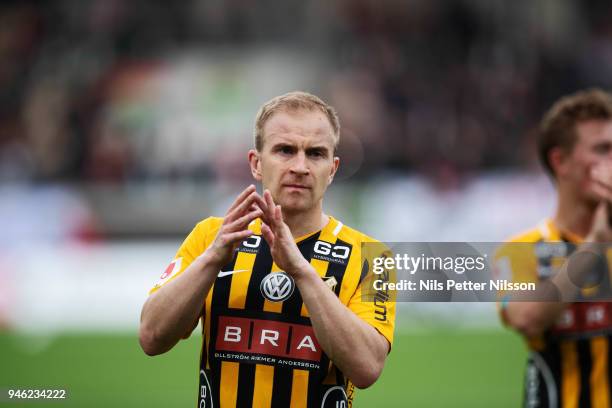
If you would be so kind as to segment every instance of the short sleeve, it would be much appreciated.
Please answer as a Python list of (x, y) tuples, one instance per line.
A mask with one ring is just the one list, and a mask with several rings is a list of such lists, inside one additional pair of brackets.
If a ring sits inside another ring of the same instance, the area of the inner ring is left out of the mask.
[(388, 341), (390, 345), (393, 343), (395, 320), (396, 306), (395, 302), (382, 296), (373, 300), (365, 299), (362, 298), (362, 287), (364, 283), (362, 282), (358, 287), (354, 295), (349, 301), (348, 308), (362, 320), (369, 324), (379, 331)]
[(380, 256), (389, 257), (390, 253), (389, 249), (383, 244), (375, 240), (367, 239), (361, 246), (360, 260), (361, 266), (359, 283), (355, 292), (348, 302), (348, 308), (361, 319), (375, 328), (387, 339), (391, 346), (393, 340), (396, 309), (396, 296), (388, 291), (375, 290), (373, 284), (375, 280), (379, 279), (390, 281), (395, 279), (395, 270), (388, 271), (381, 275), (375, 275), (372, 269), (373, 259)]
[(215, 224), (221, 224), (215, 221), (219, 218), (210, 217), (197, 224), (187, 237), (179, 248), (174, 258), (166, 268), (155, 285), (150, 289), (149, 294), (153, 293), (166, 284), (174, 279), (186, 270), (186, 269), (197, 257), (203, 253), (209, 244), (208, 240), (213, 232)]
[[(531, 242), (518, 242), (513, 241), (505, 243), (496, 251), (493, 264), (493, 278), (499, 280), (504, 280), (517, 283), (529, 283), (538, 281), (538, 263), (535, 254), (537, 243)], [(507, 323), (505, 309), (507, 302), (511, 300), (509, 294), (505, 291), (500, 290), (497, 294), (498, 302), (497, 301), (498, 311), (503, 323)]]

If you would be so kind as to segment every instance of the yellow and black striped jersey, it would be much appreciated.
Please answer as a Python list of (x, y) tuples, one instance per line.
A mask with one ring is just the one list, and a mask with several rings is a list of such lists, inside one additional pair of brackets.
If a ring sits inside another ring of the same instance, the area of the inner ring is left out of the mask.
[[(249, 228), (255, 233), (237, 247), (232, 261), (222, 269), (205, 299), (202, 316), (203, 338), (201, 351), (198, 402), (201, 406), (230, 407), (326, 407), (351, 406), (355, 387), (325, 354), (318, 343), (306, 308), (291, 276), (283, 272), (274, 264), (269, 247), (261, 235), (261, 221), (257, 219)], [(372, 302), (362, 301), (361, 284), (368, 271), (368, 262), (361, 262), (361, 244), (374, 240), (330, 217), (329, 223), (320, 231), (296, 239), (298, 248), (341, 302), (362, 319), (377, 329), (392, 344), (395, 310), (395, 303), (382, 301)], [(175, 258), (151, 292), (180, 275), (213, 241), (224, 219), (211, 217), (197, 224), (179, 249)]]
[[(581, 301), (570, 304), (564, 311), (556, 323), (541, 336), (526, 339), (530, 350), (526, 371), (525, 383), (524, 406), (529, 407), (610, 407), (611, 373), (612, 364), (609, 347), (612, 336), (612, 303), (585, 300), (590, 294), (583, 290)], [(582, 240), (580, 237), (560, 232), (551, 220), (545, 220), (536, 228), (511, 239), (509, 244), (503, 245), (496, 256), (499, 272), (516, 282), (538, 282), (551, 277)], [(604, 284), (609, 285), (609, 273), (612, 262), (612, 253), (607, 252), (608, 270)], [(513, 244), (518, 242), (533, 243), (527, 247)], [(502, 319), (505, 320), (503, 306), (501, 309)]]

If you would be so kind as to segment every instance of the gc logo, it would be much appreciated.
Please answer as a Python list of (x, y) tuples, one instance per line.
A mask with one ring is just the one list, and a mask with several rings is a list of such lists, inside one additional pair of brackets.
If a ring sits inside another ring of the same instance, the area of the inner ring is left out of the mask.
[(293, 293), (295, 286), (293, 278), (284, 272), (272, 272), (265, 276), (260, 285), (260, 289), (263, 297), (273, 302), (279, 302), (288, 299)]
[(330, 255), (336, 258), (343, 259), (349, 258), (350, 251), (349, 247), (341, 245), (337, 245), (333, 246), (329, 243), (324, 241), (317, 241), (314, 247), (314, 252), (318, 254), (326, 256)]

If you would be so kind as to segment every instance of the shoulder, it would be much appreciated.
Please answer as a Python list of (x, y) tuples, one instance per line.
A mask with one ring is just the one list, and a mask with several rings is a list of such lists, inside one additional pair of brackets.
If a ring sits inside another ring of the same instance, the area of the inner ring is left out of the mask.
[(353, 245), (358, 245), (362, 243), (373, 242), (379, 242), (379, 241), (366, 234), (351, 227), (343, 224), (339, 221), (337, 221), (339, 230), (337, 236), (338, 240), (344, 241)]
[(500, 259), (504, 257), (508, 257), (512, 259), (520, 259), (525, 260), (525, 254), (533, 254), (533, 245), (520, 245), (521, 243), (526, 244), (534, 244), (546, 239), (546, 235), (543, 230), (543, 225), (539, 225), (509, 237), (503, 244), (498, 247), (495, 254), (495, 258)]
[(198, 222), (193, 228), (186, 238), (183, 244), (188, 246), (192, 252), (201, 252), (216, 235), (223, 222), (223, 217), (208, 217)]
[(520, 242), (531, 243), (538, 242), (544, 238), (544, 234), (542, 232), (540, 226), (521, 232), (510, 237), (505, 242), (512, 243)]
[(198, 222), (193, 229), (193, 233), (207, 235), (214, 232), (218, 231), (224, 219), (223, 217), (208, 217)]
[(391, 250), (386, 244), (360, 231), (345, 225), (343, 225), (337, 235), (337, 243), (341, 243), (352, 247), (352, 253), (357, 254), (357, 258), (364, 258), (371, 259), (382, 256), (391, 256)]

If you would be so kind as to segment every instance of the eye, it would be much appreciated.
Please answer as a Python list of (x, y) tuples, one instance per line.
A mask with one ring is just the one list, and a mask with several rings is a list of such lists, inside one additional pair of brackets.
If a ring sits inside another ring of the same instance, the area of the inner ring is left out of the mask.
[(293, 154), (295, 149), (291, 146), (287, 145), (279, 145), (275, 150), (276, 152), (281, 154), (284, 155), (289, 155)]
[(326, 153), (324, 149), (309, 149), (308, 151), (307, 149), (307, 154), (309, 157), (318, 158), (322, 158), (326, 157)]
[(594, 151), (599, 154), (606, 154), (610, 152), (611, 149), (612, 151), (612, 144), (608, 143), (601, 143), (594, 146)]

